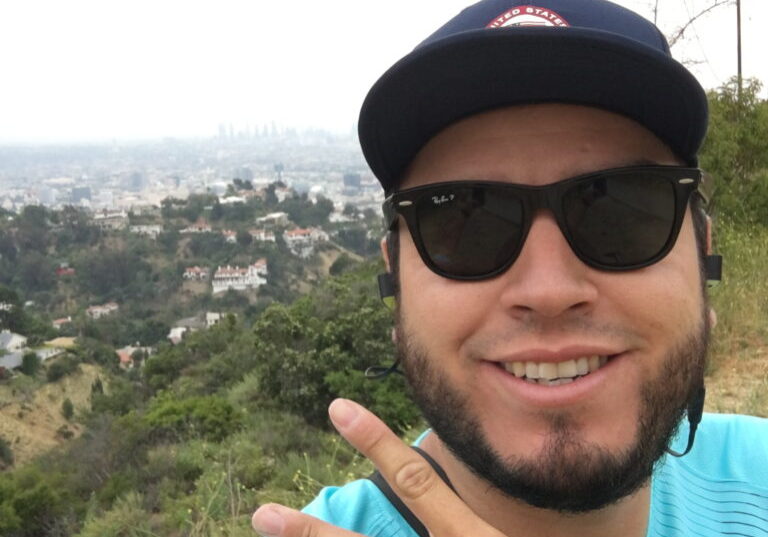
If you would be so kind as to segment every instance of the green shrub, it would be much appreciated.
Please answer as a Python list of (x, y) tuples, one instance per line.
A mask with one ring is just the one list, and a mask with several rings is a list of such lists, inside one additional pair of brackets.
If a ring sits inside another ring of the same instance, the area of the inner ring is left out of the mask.
[(55, 382), (67, 375), (69, 375), (79, 369), (79, 363), (76, 357), (68, 354), (65, 355), (56, 359), (47, 366), (46, 377), (49, 382)]
[(65, 419), (69, 421), (73, 418), (74, 414), (74, 408), (73, 404), (69, 398), (66, 398), (62, 404), (61, 412)]
[(76, 537), (145, 537), (149, 535), (155, 535), (151, 516), (142, 508), (143, 498), (139, 493), (131, 492), (116, 501), (112, 509), (98, 516), (88, 519), (80, 532)]
[[(14, 462), (14, 457), (12, 449), (10, 443), (2, 437), (0, 437), (0, 469), (7, 467), (13, 466)], [(0, 501), (2, 501), (2, 497), (0, 497)]]
[(22, 364), (20, 369), (25, 375), (30, 376), (35, 376), (39, 370), (41, 365), (41, 361), (36, 352), (25, 352), (22, 358)]
[(157, 397), (153, 400), (145, 418), (146, 423), (154, 430), (154, 434), (159, 438), (183, 439), (200, 437), (216, 441), (220, 441), (237, 430), (240, 425), (240, 419), (232, 405), (219, 396), (194, 397), (178, 400), (169, 395)]

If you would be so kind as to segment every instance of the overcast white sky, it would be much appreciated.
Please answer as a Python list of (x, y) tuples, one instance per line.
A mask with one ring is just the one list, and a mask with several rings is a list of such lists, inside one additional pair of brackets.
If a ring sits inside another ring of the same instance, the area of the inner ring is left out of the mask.
[[(234, 124), (236, 129), (276, 121), (279, 125), (351, 131), (366, 91), (384, 70), (472, 0), (328, 0), (321, 2), (306, 0), (130, 0), (3, 0), (0, 4), (0, 143), (12, 142), (105, 140), (171, 136), (215, 136), (219, 123)], [(691, 68), (706, 88), (716, 87), (736, 73), (736, 6), (719, 8), (696, 23), (673, 50), (676, 58), (703, 62)], [(768, 31), (768, 0), (742, 0), (744, 74), (768, 82)], [(668, 34), (713, 0), (661, 0), (659, 26)], [(649, 17), (653, 0), (617, 0), (621, 4)]]

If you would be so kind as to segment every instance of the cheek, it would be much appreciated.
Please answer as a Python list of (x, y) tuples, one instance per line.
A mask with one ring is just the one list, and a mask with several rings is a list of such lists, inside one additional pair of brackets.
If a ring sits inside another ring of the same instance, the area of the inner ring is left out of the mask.
[(692, 224), (688, 214), (675, 246), (663, 260), (651, 266), (632, 272), (611, 274), (608, 278), (613, 305), (622, 310), (625, 318), (650, 337), (668, 339), (667, 343), (675, 343), (676, 339), (700, 322), (703, 309), (702, 286), (698, 254)]
[(400, 309), (405, 327), (425, 348), (446, 352), (460, 346), (463, 341), (481, 326), (492, 306), (486, 282), (465, 282), (447, 279), (432, 272), (422, 261), (410, 237), (401, 233), (400, 240), (399, 276), (400, 280)]

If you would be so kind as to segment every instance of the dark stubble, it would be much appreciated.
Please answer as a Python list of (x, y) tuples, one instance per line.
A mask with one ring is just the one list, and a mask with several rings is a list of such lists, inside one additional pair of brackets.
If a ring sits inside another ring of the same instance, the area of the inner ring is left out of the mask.
[(641, 387), (641, 407), (635, 444), (620, 453), (614, 453), (601, 446), (586, 441), (574, 433), (571, 418), (562, 412), (546, 416), (550, 431), (537, 459), (529, 460), (514, 456), (504, 458), (490, 445), (464, 394), (453, 386), (439, 368), (437, 357), (430, 357), (409, 338), (401, 323), (397, 323), (397, 346), (413, 396), (431, 426), (445, 445), (479, 477), (507, 495), (533, 506), (568, 513), (580, 513), (603, 508), (631, 494), (647, 482), (657, 461), (663, 456), (682, 419), (687, 403), (702, 385), (709, 337), (708, 316), (703, 314), (699, 326), (684, 338), (683, 342), (668, 353), (661, 371)]

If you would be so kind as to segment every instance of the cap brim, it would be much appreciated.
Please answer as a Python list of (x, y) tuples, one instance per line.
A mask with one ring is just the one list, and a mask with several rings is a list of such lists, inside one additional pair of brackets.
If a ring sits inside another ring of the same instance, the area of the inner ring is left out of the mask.
[(706, 132), (707, 105), (706, 94), (696, 79), (681, 65), (666, 55), (634, 41), (607, 32), (577, 28), (518, 28), (505, 30), (471, 30), (418, 48), (389, 69), (371, 89), (362, 107), (359, 122), (359, 135), (363, 152), (372, 170), (388, 193), (395, 188), (410, 162), (427, 141), (444, 128), (460, 119), (486, 110), (515, 104), (557, 102), (595, 106), (627, 116), (649, 129), (690, 165), (695, 165), (696, 155)]

